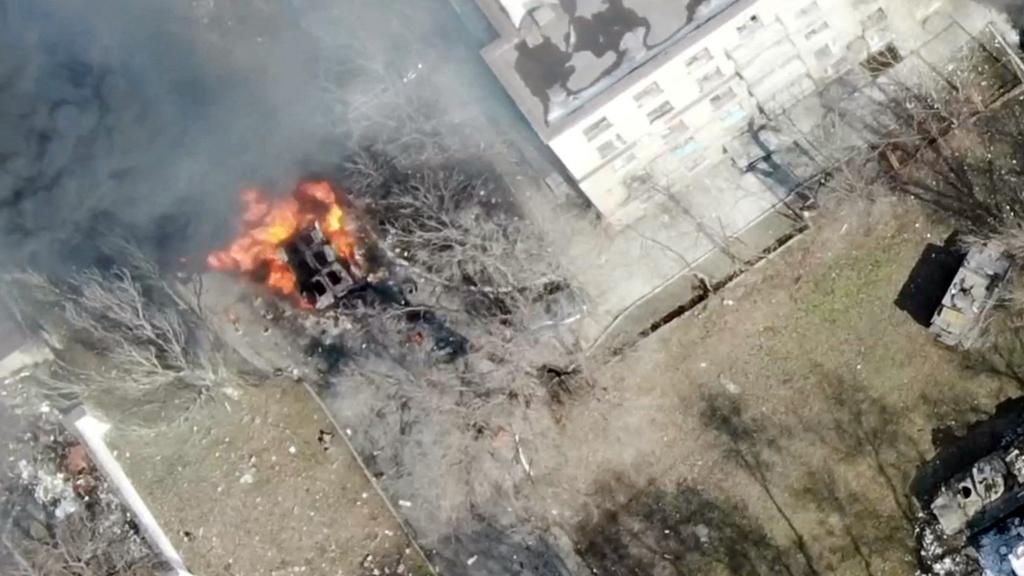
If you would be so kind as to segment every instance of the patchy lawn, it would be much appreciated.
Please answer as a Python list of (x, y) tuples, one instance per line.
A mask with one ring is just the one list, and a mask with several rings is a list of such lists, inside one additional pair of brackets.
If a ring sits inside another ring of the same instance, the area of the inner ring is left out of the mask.
[(657, 332), (598, 376), (593, 394), (581, 394), (562, 417), (558, 438), (531, 438), (535, 476), (531, 489), (549, 523), (575, 532), (578, 551), (590, 566), (606, 574), (815, 574), (914, 574), (911, 522), (915, 513), (905, 491), (916, 467), (933, 453), (932, 430), (981, 418), (1018, 389), (1013, 381), (966, 369), (961, 356), (935, 343), (927, 332), (892, 303), (927, 242), (941, 243), (949, 231), (933, 225), (916, 207), (884, 201), (822, 214), (810, 232), (698, 309)]

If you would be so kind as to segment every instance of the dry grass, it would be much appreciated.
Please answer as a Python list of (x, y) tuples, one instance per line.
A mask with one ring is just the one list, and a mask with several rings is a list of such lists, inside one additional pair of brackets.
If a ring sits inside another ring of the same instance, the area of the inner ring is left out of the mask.
[[(563, 433), (536, 458), (537, 483), (560, 494), (559, 503), (547, 507), (571, 511), (546, 520), (563, 523), (568, 515), (593, 534), (595, 523), (630, 494), (648, 498), (651, 484), (671, 495), (678, 481), (701, 490), (724, 509), (748, 511), (741, 524), (756, 532), (763, 529), (782, 551), (791, 573), (846, 574), (914, 574), (912, 523), (914, 511), (905, 489), (917, 466), (932, 453), (931, 435), (934, 428), (978, 419), (1018, 389), (1012, 381), (967, 369), (958, 355), (934, 343), (925, 330), (893, 306), (893, 300), (927, 241), (940, 242), (947, 231), (931, 225), (920, 209), (883, 201), (817, 222), (817, 228), (775, 259), (741, 279), (703, 309), (674, 322), (644, 342), (599, 379), (602, 393), (576, 406), (563, 420)], [(583, 501), (570, 494), (587, 494), (610, 478), (618, 479), (617, 495)], [(731, 416), (725, 421), (707, 418), (709, 406), (721, 406), (723, 399), (734, 410), (711, 412)]]

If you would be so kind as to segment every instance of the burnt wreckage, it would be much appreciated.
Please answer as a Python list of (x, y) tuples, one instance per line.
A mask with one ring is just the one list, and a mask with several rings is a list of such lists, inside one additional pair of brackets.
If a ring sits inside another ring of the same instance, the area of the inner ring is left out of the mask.
[(299, 231), (283, 248), (285, 259), (296, 275), (301, 297), (316, 309), (321, 310), (335, 306), (353, 289), (361, 286), (364, 281), (353, 269), (352, 264), (335, 250), (318, 225), (316, 223)]
[(974, 559), (987, 576), (1024, 576), (1024, 397), (1002, 402), (990, 418), (973, 424), (961, 436), (946, 435), (933, 458), (921, 466), (911, 483), (910, 490), (922, 511), (931, 513), (942, 535), (937, 544), (942, 550), (965, 553)]
[[(351, 302), (359, 301), (365, 304), (389, 306), (400, 309), (413, 308), (401, 286), (389, 280), (372, 280), (363, 273), (362, 269), (336, 250), (317, 224), (313, 223), (294, 234), (284, 245), (282, 249), (285, 260), (295, 274), (301, 298), (317, 310), (342, 309)], [(447, 359), (453, 359), (464, 354), (468, 346), (465, 337), (448, 327), (442, 319), (431, 311), (417, 307), (404, 313), (406, 321), (423, 329), (423, 334), (432, 340), (434, 350), (439, 352)]]

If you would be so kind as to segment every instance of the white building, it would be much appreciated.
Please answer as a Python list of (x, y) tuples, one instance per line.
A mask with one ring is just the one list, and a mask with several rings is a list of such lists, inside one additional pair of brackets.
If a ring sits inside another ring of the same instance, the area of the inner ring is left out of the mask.
[(485, 59), (542, 140), (553, 150), (590, 200), (609, 221), (621, 223), (633, 220), (646, 204), (642, 182), (653, 176), (687, 179), (724, 158), (727, 143), (761, 118), (787, 107), (848, 68), (864, 64), (867, 58), (896, 58), (916, 48), (946, 21), (987, 22), (991, 13), (968, 0), (646, 0), (476, 0), (501, 36), (483, 51)]

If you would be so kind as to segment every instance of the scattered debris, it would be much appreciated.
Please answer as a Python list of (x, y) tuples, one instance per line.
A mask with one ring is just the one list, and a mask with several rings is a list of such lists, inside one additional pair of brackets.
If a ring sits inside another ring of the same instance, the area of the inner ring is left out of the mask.
[(335, 433), (328, 431), (320, 429), (318, 433), (317, 438), (318, 443), (325, 452), (331, 449), (331, 443)]
[(730, 379), (723, 375), (719, 375), (719, 383), (731, 394), (738, 394), (741, 392), (741, 388)]
[(517, 432), (514, 436), (517, 458), (529, 477), (533, 477), (532, 470), (523, 450), (519, 435)]
[(128, 511), (95, 468), (86, 449), (62, 428), (55, 412), (36, 412), (23, 437), (24, 445), (8, 447), (23, 455), (17, 462), (17, 474), (0, 478), (0, 516), (6, 519), (0, 535), (4, 546), (11, 550), (27, 573), (41, 569), (48, 574), (134, 574), (165, 573), (166, 566), (139, 533)]
[(20, 480), (23, 485), (33, 487), (33, 493), (37, 503), (53, 508), (56, 518), (61, 520), (74, 513), (80, 509), (81, 501), (76, 494), (69, 479), (64, 473), (58, 472), (21, 460), (18, 464), (20, 475)]

